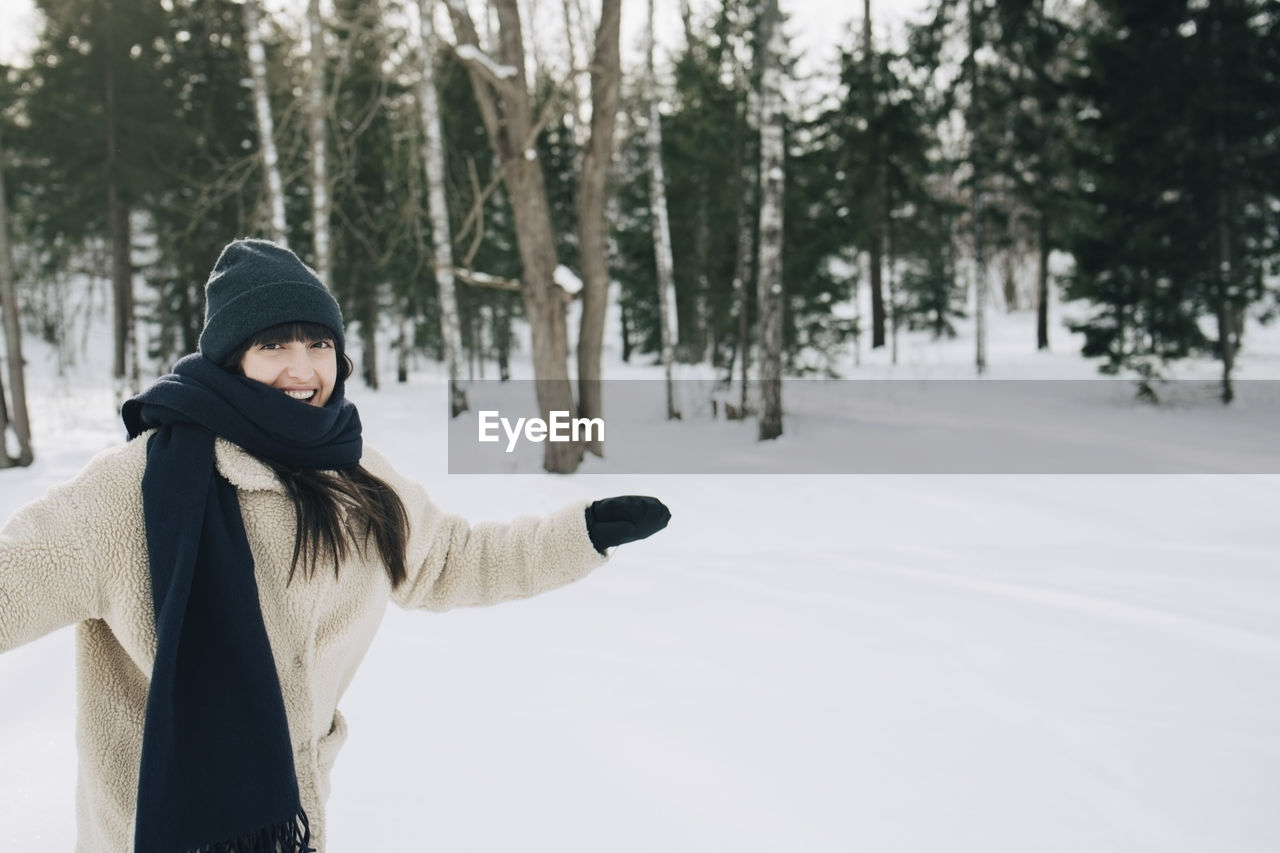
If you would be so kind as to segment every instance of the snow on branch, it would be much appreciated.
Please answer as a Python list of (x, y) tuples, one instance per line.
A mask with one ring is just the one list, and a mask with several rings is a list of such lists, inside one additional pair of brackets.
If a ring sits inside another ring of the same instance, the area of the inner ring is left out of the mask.
[(471, 44), (462, 44), (455, 48), (456, 56), (465, 62), (473, 63), (483, 68), (496, 79), (507, 80), (517, 75), (517, 69), (513, 66), (499, 64), (476, 46)]
[(518, 281), (497, 276), (486, 273), (459, 267), (455, 267), (453, 271), (456, 278), (472, 286), (487, 287), (505, 290), (520, 291), (520, 285)]
[(583, 288), (583, 282), (574, 272), (564, 265), (559, 265), (554, 269), (553, 282), (570, 295), (575, 295), (581, 292)]

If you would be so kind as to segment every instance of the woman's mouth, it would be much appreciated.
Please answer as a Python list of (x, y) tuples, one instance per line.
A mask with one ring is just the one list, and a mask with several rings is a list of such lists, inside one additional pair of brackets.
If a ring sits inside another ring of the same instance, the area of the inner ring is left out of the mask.
[(312, 400), (316, 393), (316, 389), (304, 389), (302, 390), (286, 390), (283, 392), (293, 399), (304, 402), (308, 402)]

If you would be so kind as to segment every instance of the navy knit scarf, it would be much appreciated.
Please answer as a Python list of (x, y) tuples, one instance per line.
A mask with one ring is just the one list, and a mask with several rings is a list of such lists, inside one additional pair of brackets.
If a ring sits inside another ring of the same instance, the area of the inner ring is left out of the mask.
[(334, 470), (357, 466), (362, 453), (361, 426), (355, 406), (342, 397), (341, 383), (325, 408), (312, 407), (268, 386), (228, 372), (198, 354), (183, 358), (148, 390), (123, 404), (122, 414), (130, 439), (150, 428), (159, 428), (149, 440), (142, 492), (158, 643), (144, 722), (135, 833), (135, 853), (221, 853), (225, 851), (302, 852), (310, 849), (310, 832), (301, 803), (283, 698), (259, 603), (253, 563), (234, 487), (215, 470), (214, 437), (220, 435), (257, 456), (295, 467)]

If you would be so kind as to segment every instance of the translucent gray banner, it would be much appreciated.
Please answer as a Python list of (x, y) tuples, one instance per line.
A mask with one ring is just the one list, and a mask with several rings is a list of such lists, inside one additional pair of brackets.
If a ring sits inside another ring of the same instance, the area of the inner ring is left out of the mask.
[(449, 473), (541, 473), (546, 441), (603, 437), (604, 458), (586, 457), (580, 472), (619, 474), (1154, 474), (1280, 474), (1280, 380), (1242, 380), (1235, 383), (1236, 401), (1224, 407), (1217, 381), (1174, 381), (1154, 385), (1160, 405), (1138, 402), (1132, 380), (787, 380), (783, 388), (784, 421), (782, 438), (758, 442), (756, 417), (730, 419), (740, 408), (741, 391), (710, 380), (679, 380), (672, 390), (681, 419), (667, 420), (666, 383), (653, 380), (608, 380), (603, 383), (604, 415), (592, 424), (570, 412), (539, 412), (534, 381), (481, 381), (467, 384), (470, 410), (449, 422)]

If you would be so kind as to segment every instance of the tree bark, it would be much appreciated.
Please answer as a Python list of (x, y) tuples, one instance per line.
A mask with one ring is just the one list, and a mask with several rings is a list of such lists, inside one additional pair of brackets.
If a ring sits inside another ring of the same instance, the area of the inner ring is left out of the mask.
[(376, 286), (371, 286), (364, 298), (359, 317), (360, 336), (362, 351), (361, 367), (363, 380), (371, 390), (376, 390), (380, 387), (377, 342), (378, 299)]
[(113, 373), (117, 395), (122, 399), (126, 396), (129, 373), (129, 349), (134, 321), (133, 310), (130, 211), (121, 191), (121, 178), (118, 157), (118, 120), (116, 98), (116, 56), (113, 8), (109, 3), (106, 12), (108, 21), (106, 50), (107, 58), (104, 70), (104, 92), (107, 177), (107, 218), (112, 261), (113, 329)]
[[(497, 76), (470, 52), (459, 54), (467, 69), (490, 142), (498, 160), (511, 203), (522, 270), (521, 291), (531, 331), (538, 404), (544, 420), (554, 411), (564, 411), (576, 416), (567, 363), (568, 354), (564, 291), (554, 283), (554, 271), (558, 263), (545, 182), (534, 146), (536, 131), (526, 76), (523, 36), (516, 0), (493, 0), (498, 20), (498, 60), (504, 67), (504, 76)], [(580, 442), (544, 442), (544, 469), (554, 473), (573, 473), (582, 459)], [(459, 44), (479, 52), (479, 40), (467, 9), (460, 3), (447, 4)]]
[(782, 272), (783, 258), (783, 208), (785, 181), (784, 115), (782, 110), (781, 71), (782, 38), (778, 0), (765, 0), (761, 42), (764, 47), (761, 102), (761, 175), (762, 185), (760, 218), (758, 299), (760, 310), (761, 365), (760, 370), (761, 408), (758, 425), (758, 440), (769, 440), (779, 437), (783, 431), (782, 392), (783, 345), (782, 341), (784, 297)]
[(113, 375), (117, 383), (117, 393), (124, 395), (130, 380), (132, 356), (130, 348), (134, 339), (134, 327), (135, 323), (132, 274), (130, 208), (123, 200), (117, 177), (114, 173), (108, 183), (108, 217), (112, 262), (113, 326), (114, 332)]
[(8, 453), (6, 436), (9, 428), (9, 420), (5, 398), (3, 377), (0, 375), (0, 471), (14, 466), (17, 462)]
[(258, 0), (245, 0), (243, 7), (244, 24), (256, 121), (258, 127), (266, 191), (266, 201), (269, 217), (269, 229), (272, 240), (282, 245), (287, 245), (287, 231), (284, 205), (283, 188), (274, 136), (274, 128), (269, 99), (265, 54), (260, 32)]
[[(755, 215), (757, 210), (756, 198), (757, 182), (756, 169), (758, 162), (750, 159), (748, 140), (759, 127), (759, 98), (753, 96), (743, 68), (739, 64), (735, 74), (735, 84), (745, 101), (742, 120), (734, 123), (737, 134), (735, 149), (740, 187), (737, 204), (737, 234), (733, 283), (738, 342), (736, 355), (740, 377), (739, 417), (746, 417), (749, 411), (749, 373), (751, 353), (750, 297), (750, 285), (753, 273)], [(731, 365), (730, 380), (733, 372)]]
[[(327, 122), (328, 108), (326, 92), (324, 25), (318, 0), (309, 0), (307, 12), (309, 39), (309, 75), (308, 104), (311, 157), (311, 210), (313, 241), (313, 260), (318, 277), (327, 285), (331, 285), (332, 259), (330, 222), (332, 209), (327, 156)], [(256, 0), (248, 0), (247, 7)]]
[(409, 374), (409, 367), (413, 333), (412, 326), (402, 306), (397, 309), (397, 384), (407, 383)]
[(666, 385), (666, 416), (668, 420), (680, 419), (681, 414), (677, 405), (674, 384), (674, 349), (676, 314), (674, 303), (673, 261), (663, 164), (661, 154), (661, 117), (656, 81), (654, 17), (654, 0), (649, 0), (649, 11), (646, 35), (646, 67), (645, 86), (648, 111), (648, 124), (646, 136), (647, 162), (650, 181), (650, 208), (654, 242), (659, 311), (661, 357)]
[(976, 350), (975, 364), (978, 375), (983, 375), (986, 367), (986, 334), (985, 309), (987, 287), (981, 218), (982, 214), (981, 193), (982, 171), (979, 120), (979, 79), (977, 58), (978, 34), (975, 0), (968, 0), (967, 15), (969, 48), (968, 55), (971, 77), (970, 99), (968, 120), (970, 137), (969, 154), (972, 181), (971, 194), (971, 207), (974, 248)]
[(1221, 45), (1222, 13), (1222, 0), (1211, 0), (1212, 16), (1210, 35), (1212, 74), (1214, 93), (1213, 127), (1214, 131), (1214, 177), (1215, 187), (1218, 289), (1217, 326), (1222, 373), (1220, 399), (1226, 405), (1234, 400), (1233, 373), (1237, 333), (1235, 328), (1236, 311), (1233, 305), (1234, 275), (1228, 180), (1228, 155), (1222, 113), (1225, 94), (1223, 82), (1223, 66), (1226, 61)]
[(445, 173), (444, 150), (434, 66), (436, 47), (434, 24), (434, 0), (418, 0), (417, 5), (420, 21), (420, 36), (418, 97), (424, 136), (423, 155), (427, 179), (427, 198), (432, 237), (434, 276), (437, 284), (442, 339), (449, 377), (451, 418), (469, 409), (466, 394), (462, 387), (459, 362), (462, 345), (454, 272), (451, 229), (444, 187)]
[(885, 220), (885, 253), (887, 264), (888, 318), (891, 355), (891, 365), (898, 365), (900, 321), (899, 300), (896, 287), (897, 281), (895, 271), (895, 232), (892, 217), (887, 215), (892, 208), (892, 201), (886, 191)]
[[(578, 400), (580, 417), (603, 418), (602, 379), (601, 361), (609, 280), (607, 253), (609, 218), (606, 212), (608, 185), (621, 84), (620, 51), (620, 22), (621, 0), (603, 0), (590, 72), (592, 107), (589, 138), (583, 158), (578, 197), (579, 246), (582, 272), (582, 310), (578, 340)], [(584, 449), (598, 456), (604, 456), (603, 440), (593, 439), (585, 443)]]
[(881, 228), (883, 205), (880, 195), (881, 183), (881, 147), (879, 143), (880, 130), (875, 113), (875, 59), (873, 54), (871, 0), (864, 0), (863, 42), (864, 58), (866, 65), (864, 102), (870, 142), (868, 154), (871, 170), (864, 200), (868, 233), (868, 256), (872, 314), (872, 349), (882, 348), (886, 341), (886, 311), (883, 287), (883, 240)]
[(1049, 279), (1048, 267), (1049, 253), (1048, 222), (1046, 214), (1042, 212), (1038, 219), (1037, 309), (1037, 350), (1044, 350), (1049, 348), (1048, 327)]
[[(4, 388), (0, 385), (0, 418), (0, 467), (7, 467), (11, 462), (25, 467), (34, 461), (25, 389), (25, 363), (23, 358), (19, 309), (9, 236), (8, 215), (4, 182), (5, 148), (0, 143), (0, 309), (3, 313), (9, 380), (8, 384), (12, 401), (12, 416), (8, 412), (9, 407), (4, 406)], [(5, 439), (10, 425), (18, 441), (18, 455), (16, 459), (10, 458)]]

